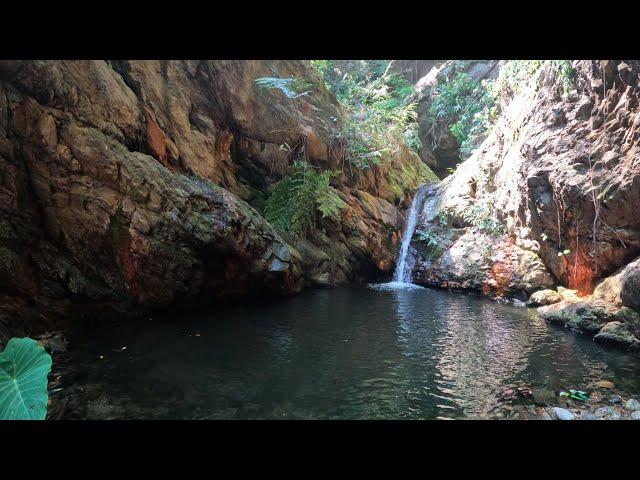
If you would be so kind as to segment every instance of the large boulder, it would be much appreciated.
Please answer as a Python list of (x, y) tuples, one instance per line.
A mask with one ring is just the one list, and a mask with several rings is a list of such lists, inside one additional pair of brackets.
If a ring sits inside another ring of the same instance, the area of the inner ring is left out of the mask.
[[(20, 142), (20, 155), (0, 156), (0, 167), (4, 180), (0, 187), (2, 232), (1, 243), (0, 283), (8, 288), (11, 296), (31, 298), (30, 302), (12, 301), (8, 303), (22, 306), (12, 313), (22, 317), (27, 328), (30, 320), (52, 325), (58, 319), (69, 320), (82, 315), (87, 305), (118, 310), (165, 307), (179, 301), (185, 305), (250, 294), (289, 294), (301, 291), (302, 275), (298, 256), (257, 212), (229, 191), (201, 179), (168, 170), (151, 156), (128, 150), (122, 143), (92, 127), (70, 118), (47, 134), (34, 133), (47, 122), (48, 111), (35, 102), (26, 100), (12, 104), (12, 120), (9, 124), (9, 137), (27, 134)], [(74, 307), (73, 301), (81, 299), (83, 308)]]
[(411, 244), (411, 251), (415, 253), (416, 258), (413, 269), (413, 280), (417, 283), (436, 287), (475, 290), (491, 296), (515, 296), (528, 295), (535, 291), (553, 286), (554, 281), (537, 253), (537, 243), (521, 241), (519, 237), (497, 232), (486, 231), (459, 218), (447, 214), (447, 202), (455, 201), (456, 197), (447, 197), (446, 181), (428, 188), (419, 218), (415, 236)]
[[(528, 84), (522, 84), (520, 90), (503, 100), (499, 119), (482, 145), (448, 177), (442, 181), (440, 211), (453, 219), (453, 227), (470, 227), (464, 216), (482, 205), (488, 206), (487, 219), (497, 221), (516, 244), (529, 245), (544, 263), (556, 282), (576, 290), (582, 295), (591, 293), (599, 281), (624, 266), (640, 254), (640, 218), (633, 209), (640, 204), (640, 90), (637, 80), (640, 63), (633, 61), (573, 61), (574, 74), (567, 92), (563, 79), (549, 66), (543, 66)], [(637, 274), (630, 271), (623, 295), (627, 305), (639, 307), (632, 292), (637, 291)], [(626, 75), (608, 74), (623, 63)]]
[(640, 258), (627, 266), (624, 270), (622, 286), (620, 290), (620, 297), (622, 304), (640, 312)]
[(640, 349), (640, 341), (637, 336), (637, 327), (640, 325), (634, 325), (628, 322), (612, 321), (603, 326), (594, 337), (594, 341), (605, 344), (611, 344), (617, 346), (621, 346), (630, 350), (636, 351)]
[(560, 302), (562, 298), (561, 294), (554, 290), (548, 289), (543, 289), (535, 292), (531, 295), (527, 304), (529, 306), (542, 306), (551, 305)]
[(594, 336), (594, 340), (604, 344), (619, 346), (636, 351), (640, 345), (640, 312), (626, 306), (622, 298), (621, 292), (625, 291), (628, 280), (637, 269), (638, 259), (600, 282), (591, 295), (579, 296), (576, 291), (563, 290), (561, 294), (562, 301), (554, 304), (538, 308), (538, 313), (549, 322), (568, 327), (580, 332)]

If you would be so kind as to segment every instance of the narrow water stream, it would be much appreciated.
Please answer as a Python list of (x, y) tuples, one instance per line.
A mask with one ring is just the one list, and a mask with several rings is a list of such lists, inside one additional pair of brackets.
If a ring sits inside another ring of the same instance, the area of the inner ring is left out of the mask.
[(412, 262), (408, 260), (410, 243), (416, 227), (423, 202), (427, 186), (422, 186), (417, 190), (408, 213), (403, 234), (401, 246), (398, 256), (398, 262), (393, 277), (392, 283), (411, 283), (411, 277)]
[(534, 311), (469, 295), (422, 288), (383, 290), (356, 286), (329, 290), (309, 290), (296, 297), (265, 303), (221, 308), (197, 314), (173, 314), (75, 335), (71, 351), (75, 364), (84, 366), (77, 382), (84, 387), (89, 405), (88, 418), (327, 419), (400, 419), (503, 418), (507, 414), (501, 394), (506, 388), (524, 384), (538, 392), (585, 388), (592, 381), (604, 379), (614, 381), (619, 389), (635, 394), (640, 392), (640, 358), (622, 351), (600, 347), (589, 338), (545, 323)]

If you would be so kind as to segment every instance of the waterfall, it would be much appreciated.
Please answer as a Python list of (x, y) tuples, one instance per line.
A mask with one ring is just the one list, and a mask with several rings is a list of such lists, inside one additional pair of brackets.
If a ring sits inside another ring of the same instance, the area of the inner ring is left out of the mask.
[(409, 246), (414, 233), (427, 187), (423, 186), (418, 189), (411, 205), (403, 234), (401, 247), (397, 264), (392, 281), (399, 283), (411, 283), (411, 272), (412, 262), (407, 262), (409, 254)]

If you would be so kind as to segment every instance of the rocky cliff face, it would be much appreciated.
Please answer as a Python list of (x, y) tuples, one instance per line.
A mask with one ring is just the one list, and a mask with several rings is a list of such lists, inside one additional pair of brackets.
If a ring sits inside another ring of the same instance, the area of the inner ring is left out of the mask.
[[(633, 264), (616, 277), (617, 293), (608, 300), (597, 295), (588, 297), (600, 281), (640, 255), (640, 217), (636, 213), (640, 200), (640, 157), (638, 149), (640, 124), (638, 72), (640, 65), (635, 61), (574, 61), (575, 74), (570, 89), (565, 93), (559, 80), (549, 68), (543, 68), (526, 88), (503, 102), (500, 119), (480, 148), (437, 187), (433, 188), (417, 231), (423, 240), (414, 239), (413, 246), (421, 254), (414, 271), (416, 280), (425, 284), (475, 289), (490, 294), (527, 293), (556, 284), (576, 291), (575, 300), (587, 301), (599, 299), (614, 307), (615, 315), (600, 315), (598, 325), (586, 330), (596, 334), (607, 322), (620, 321), (618, 314), (620, 306), (638, 307), (632, 292), (638, 292), (637, 265)], [(563, 309), (564, 305), (544, 307), (549, 310)]]
[[(311, 163), (321, 168), (338, 168), (342, 159), (336, 133), (343, 117), (339, 106), (306, 63), (295, 61), (0, 61), (0, 277), (1, 295), (0, 332), (54, 327), (90, 315), (197, 304), (248, 295), (296, 293), (306, 284), (330, 285), (353, 279), (357, 274), (376, 275), (392, 270), (405, 195), (425, 179), (418, 156), (406, 152), (367, 172), (345, 172), (333, 181), (347, 205), (340, 222), (325, 221), (310, 239), (281, 238), (255, 209), (268, 193), (269, 186), (286, 174), (291, 162), (290, 151), (303, 151)], [(281, 92), (256, 89), (254, 80), (259, 77), (303, 78), (312, 86), (308, 94), (293, 101)]]

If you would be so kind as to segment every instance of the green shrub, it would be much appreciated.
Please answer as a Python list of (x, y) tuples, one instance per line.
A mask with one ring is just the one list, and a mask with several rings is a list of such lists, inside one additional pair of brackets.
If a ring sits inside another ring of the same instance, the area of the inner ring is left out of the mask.
[(418, 131), (416, 105), (405, 101), (413, 91), (413, 87), (399, 74), (383, 75), (390, 61), (367, 61), (361, 60), (351, 61), (348, 71), (342, 72), (337, 69), (333, 61), (313, 60), (310, 64), (321, 72), (328, 89), (333, 92), (347, 114), (344, 125), (339, 135), (347, 141), (346, 157), (351, 165), (362, 169), (377, 165), (384, 159), (397, 152), (404, 144), (417, 153), (421, 147)]
[(482, 82), (472, 79), (467, 73), (461, 72), (454, 76), (452, 80), (438, 85), (433, 89), (432, 100), (429, 110), (430, 122), (435, 123), (439, 122), (447, 125), (450, 131), (460, 144), (460, 150), (464, 157), (469, 155), (485, 135), (496, 116), (495, 100), (488, 82)]
[(418, 235), (419, 240), (424, 242), (428, 245), (426, 246), (434, 247), (438, 246), (439, 242), (438, 238), (436, 234), (430, 230), (421, 231)]
[(502, 225), (492, 214), (491, 209), (488, 205), (489, 199), (484, 200), (486, 201), (477, 201), (472, 204), (462, 212), (462, 217), (465, 222), (479, 229), (481, 231), (496, 236), (500, 235), (504, 233), (504, 229)]
[[(523, 85), (531, 81), (543, 66), (548, 66), (559, 81), (563, 93), (567, 93), (573, 86), (575, 73), (569, 60), (512, 60), (504, 63), (496, 80), (473, 80), (466, 72), (458, 72), (449, 80), (434, 87), (432, 94), (432, 100), (428, 113), (430, 123), (444, 123), (460, 144), (461, 158), (468, 157), (481, 142), (497, 119), (498, 113), (498, 101), (502, 97), (519, 93)], [(450, 68), (454, 71), (464, 68), (464, 62), (454, 62)]]
[(432, 258), (436, 258), (440, 256), (444, 251), (444, 247), (436, 233), (430, 230), (425, 230), (418, 233), (418, 240), (424, 242), (429, 250), (429, 256)]
[(315, 172), (312, 167), (305, 162), (299, 160), (294, 163), (291, 174), (285, 177), (275, 185), (265, 205), (265, 218), (279, 231), (290, 232), (303, 237), (315, 227), (317, 212), (324, 218), (339, 219), (339, 211), (346, 205), (334, 188), (329, 185), (330, 177), (336, 173), (332, 171)]
[(51, 368), (51, 358), (40, 344), (30, 338), (12, 338), (7, 344), (5, 350), (0, 353), (0, 420), (44, 420), (46, 416), (48, 399), (47, 378)]

